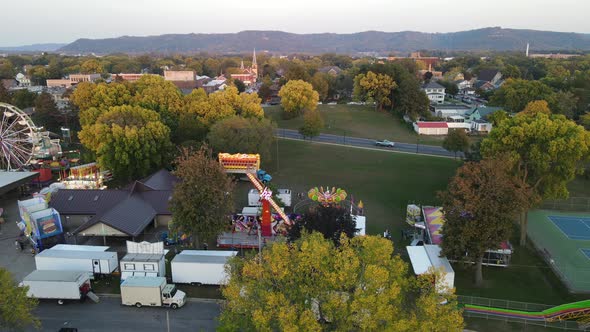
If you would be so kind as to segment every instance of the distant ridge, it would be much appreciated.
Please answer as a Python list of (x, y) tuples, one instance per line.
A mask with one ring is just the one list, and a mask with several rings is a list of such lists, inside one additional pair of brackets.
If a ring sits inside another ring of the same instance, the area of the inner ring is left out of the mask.
[(31, 52), (38, 51), (53, 52), (69, 44), (61, 43), (45, 43), (43, 44), (37, 44), (27, 45), (12, 47), (4, 47), (0, 46), (0, 51), (15, 52)]
[(370, 31), (348, 34), (323, 33), (319, 34), (296, 34), (277, 31), (244, 31), (237, 33), (215, 34), (170, 34), (157, 36), (137, 37), (127, 36), (105, 39), (80, 39), (59, 49), (60, 52), (73, 53), (94, 53), (98, 54), (119, 53), (144, 53), (148, 52), (165, 53), (191, 53), (200, 52), (223, 53), (235, 53), (250, 52), (253, 48), (278, 53), (311, 53), (315, 54), (328, 52), (354, 54), (365, 52), (387, 53), (393, 51), (405, 52), (424, 49), (434, 50), (497, 51), (524, 50), (527, 42), (531, 43), (531, 50), (574, 50), (581, 51), (590, 50), (590, 34), (556, 32), (518, 29), (505, 29), (498, 27), (493, 27), (474, 30), (448, 33), (426, 33), (409, 31), (397, 32), (388, 32)]

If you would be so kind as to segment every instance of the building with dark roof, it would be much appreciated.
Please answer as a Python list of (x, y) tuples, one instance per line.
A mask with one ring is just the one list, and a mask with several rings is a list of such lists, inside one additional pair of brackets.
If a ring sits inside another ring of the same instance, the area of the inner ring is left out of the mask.
[(445, 96), (445, 87), (438, 83), (431, 81), (422, 85), (421, 89), (425, 92), (429, 99), (431, 104), (437, 103), (440, 104), (444, 102)]
[(85, 236), (102, 236), (135, 237), (141, 234), (145, 229), (151, 225), (155, 227), (166, 225), (171, 221), (171, 214), (168, 205), (172, 195), (172, 191), (178, 179), (166, 170), (161, 170), (140, 181), (136, 181), (126, 189), (102, 190), (74, 190), (62, 189), (53, 194), (49, 205), (60, 213), (63, 226), (74, 234)]
[(343, 70), (336, 66), (327, 66), (318, 69), (319, 72), (331, 75), (331, 76), (335, 76), (339, 75), (342, 71)]

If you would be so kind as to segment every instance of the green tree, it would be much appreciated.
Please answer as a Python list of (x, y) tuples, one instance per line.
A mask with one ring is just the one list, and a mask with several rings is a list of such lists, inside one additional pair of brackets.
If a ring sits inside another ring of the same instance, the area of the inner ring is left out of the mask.
[(233, 82), (239, 93), (241, 93), (245, 91), (246, 89), (246, 85), (240, 80), (236, 79), (235, 78)]
[(519, 79), (508, 79), (500, 88), (495, 91), (490, 100), (490, 104), (505, 107), (506, 110), (513, 112), (519, 112), (523, 110), (529, 102), (537, 100), (546, 100), (551, 107), (555, 101), (555, 94), (551, 88), (539, 81), (531, 81)]
[(12, 93), (12, 100), (11, 104), (21, 109), (24, 109), (29, 107), (33, 107), (37, 96), (37, 94), (33, 92), (31, 92), (26, 89), (20, 89)]
[(366, 74), (360, 74), (355, 77), (354, 94), (357, 98), (364, 99), (370, 102), (375, 102), (376, 110), (382, 111), (383, 106), (391, 105), (390, 95), (393, 89), (397, 88), (397, 84), (389, 75), (383, 74), (377, 74), (371, 71)]
[(198, 151), (194, 152), (188, 149), (184, 149), (176, 161), (176, 170), (174, 174), (182, 180), (175, 186), (170, 205), (170, 209), (173, 215), (173, 228), (180, 232), (192, 235), (195, 248), (200, 244), (199, 239), (207, 240), (217, 235), (227, 228), (227, 219), (233, 208), (233, 194), (234, 184), (221, 165), (212, 157), (211, 152), (206, 146), (202, 146)]
[(233, 116), (219, 121), (212, 126), (207, 136), (207, 140), (214, 152), (234, 153), (251, 153), (260, 154), (262, 160), (266, 165), (272, 160), (272, 148), (275, 141), (274, 133), (275, 125), (267, 119), (247, 118), (237, 116)]
[(136, 106), (125, 105), (112, 107), (107, 111), (99, 115), (95, 123), (91, 125), (83, 126), (79, 134), (80, 141), (87, 148), (96, 154), (98, 162), (103, 168), (111, 170), (116, 178), (120, 180), (130, 180), (140, 178), (165, 165), (169, 162), (170, 154), (172, 147), (170, 141), (170, 129), (160, 122), (160, 117), (156, 112)]
[(446, 191), (438, 194), (442, 201), (446, 221), (443, 230), (444, 240), (442, 244), (443, 254), (449, 257), (470, 262), (475, 262), (475, 282), (477, 286), (481, 286), (483, 280), (482, 269), (483, 257), (487, 250), (500, 248), (500, 244), (509, 239), (512, 231), (512, 220), (526, 203), (528, 199), (528, 189), (520, 186), (520, 182), (512, 176), (506, 162), (501, 159), (485, 159), (479, 162), (468, 162), (459, 168), (455, 176), (451, 180)]
[(584, 115), (580, 116), (580, 123), (586, 130), (590, 130), (590, 113), (585, 113)]
[(263, 77), (262, 84), (259, 89), (258, 93), (263, 102), (267, 102), (270, 97), (271, 97), (272, 91), (271, 92), (272, 81), (268, 75)]
[(325, 239), (332, 240), (337, 247), (340, 242), (341, 234), (350, 238), (354, 237), (356, 230), (356, 222), (352, 217), (349, 210), (340, 206), (326, 206), (319, 204), (312, 207), (303, 215), (302, 219), (294, 224), (289, 230), (289, 240), (294, 241), (300, 238), (304, 232), (319, 232), (323, 235)]
[(299, 129), (299, 133), (305, 138), (312, 138), (318, 136), (321, 132), (324, 127), (324, 122), (318, 109), (313, 111), (306, 111), (304, 115), (304, 119), (303, 126)]
[(499, 111), (494, 111), (493, 113), (489, 114), (487, 118), (493, 126), (497, 126), (503, 121), (506, 119), (508, 119), (508, 114), (507, 112), (502, 110), (497, 110)]
[(91, 59), (84, 62), (80, 65), (80, 70), (82, 74), (100, 74), (104, 73), (104, 69), (102, 65), (98, 60), (94, 59)]
[(579, 99), (572, 93), (568, 91), (560, 91), (555, 94), (556, 106), (554, 112), (565, 116), (569, 119), (573, 119), (576, 113), (577, 106)]
[(12, 98), (10, 94), (4, 85), (0, 83), (0, 102), (9, 103), (13, 102), (12, 101)]
[(281, 105), (284, 111), (288, 114), (299, 115), (303, 109), (306, 109), (312, 111), (316, 109), (319, 99), (319, 94), (313, 90), (313, 86), (310, 84), (301, 80), (293, 80), (288, 82), (279, 90), (279, 97), (281, 97)]
[(131, 100), (134, 93), (131, 88), (127, 83), (109, 83), (111, 84), (102, 83), (96, 84), (87, 82), (79, 83), (69, 99), (82, 111), (94, 108), (101, 110), (105, 110), (114, 106), (120, 106), (132, 104)]
[(407, 115), (411, 120), (416, 120), (418, 117), (426, 115), (429, 111), (429, 106), (430, 102), (423, 90), (421, 90), (420, 85), (417, 79), (406, 71), (402, 71), (396, 76), (398, 83), (398, 88), (393, 91), (393, 103), (399, 113), (403, 115)]
[(0, 328), (10, 330), (21, 330), (31, 325), (37, 328), (41, 325), (39, 320), (34, 316), (33, 311), (39, 302), (35, 299), (27, 296), (28, 287), (18, 287), (11, 274), (5, 268), (0, 268)]
[(330, 86), (329, 85), (329, 81), (326, 74), (325, 74), (318, 72), (313, 75), (313, 76), (311, 80), (311, 84), (312, 84), (314, 90), (318, 93), (319, 97), (319, 100), (324, 101), (327, 99)]
[(484, 158), (494, 158), (501, 155), (507, 155), (513, 175), (520, 181), (522, 187), (527, 186), (531, 188), (531, 194), (528, 204), (523, 210), (520, 220), (521, 229), (520, 234), (520, 244), (525, 246), (528, 217), (526, 210), (534, 206), (543, 199), (549, 199), (568, 198), (567, 183), (583, 172), (582, 161), (587, 160), (590, 144), (590, 133), (562, 115), (550, 115), (543, 113), (522, 113), (504, 120), (490, 132), (489, 136), (482, 141), (481, 152)]
[(454, 96), (458, 94), (459, 90), (457, 86), (454, 82), (450, 81), (438, 81), (438, 83), (445, 87), (445, 92), (447, 95), (451, 95)]
[(550, 111), (547, 101), (543, 100), (536, 100), (528, 103), (522, 112), (524, 114), (535, 115), (533, 114), (542, 113), (548, 115), (552, 114), (551, 113), (551, 109)]
[(260, 256), (238, 257), (231, 259), (227, 270), (230, 274), (229, 283), (222, 288), (222, 293), (227, 301), (220, 318), (220, 331), (399, 331), (445, 331), (462, 330), (463, 320), (454, 295), (446, 294), (449, 304), (439, 306), (440, 298), (429, 281), (408, 276), (408, 267), (398, 255), (393, 255), (393, 246), (391, 241), (375, 236), (365, 236), (349, 239), (344, 235), (337, 248), (331, 240), (326, 240), (321, 233), (312, 233), (292, 243), (276, 242), (264, 248)]
[(467, 152), (470, 146), (470, 142), (465, 130), (461, 129), (451, 129), (448, 134), (445, 138), (442, 145), (446, 150), (450, 151), (455, 153), (455, 159), (458, 152)]
[(35, 107), (35, 111), (32, 116), (32, 119), (36, 126), (43, 126), (47, 130), (54, 133), (59, 133), (62, 122), (60, 121), (61, 115), (56, 106), (52, 96), (44, 91), (36, 98), (34, 106)]
[(504, 69), (500, 72), (502, 72), (502, 76), (507, 79), (507, 78), (520, 79), (522, 75), (520, 70), (519, 67), (509, 64), (504, 67)]

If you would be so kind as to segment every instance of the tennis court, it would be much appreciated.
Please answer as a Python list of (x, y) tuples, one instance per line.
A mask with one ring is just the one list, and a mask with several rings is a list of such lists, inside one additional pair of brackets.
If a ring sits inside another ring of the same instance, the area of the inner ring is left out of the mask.
[(589, 213), (562, 212), (551, 210), (534, 210), (529, 212), (528, 235), (539, 251), (570, 291), (577, 292), (590, 293), (590, 217)]
[(549, 218), (565, 235), (571, 239), (576, 240), (590, 240), (590, 218), (585, 217), (569, 216), (549, 216)]

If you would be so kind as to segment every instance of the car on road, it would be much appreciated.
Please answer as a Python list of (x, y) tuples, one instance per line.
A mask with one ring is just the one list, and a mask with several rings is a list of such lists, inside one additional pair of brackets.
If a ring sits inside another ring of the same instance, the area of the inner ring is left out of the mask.
[(394, 147), (395, 145), (395, 143), (387, 140), (379, 140), (374, 142), (376, 146), (387, 147)]

